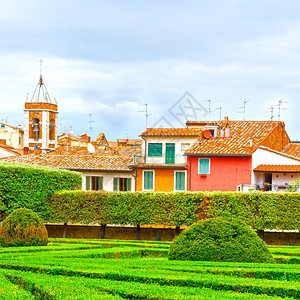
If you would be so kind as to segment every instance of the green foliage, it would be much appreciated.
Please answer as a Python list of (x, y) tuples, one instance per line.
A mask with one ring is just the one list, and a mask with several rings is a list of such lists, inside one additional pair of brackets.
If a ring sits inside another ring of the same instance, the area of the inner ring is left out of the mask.
[(300, 228), (300, 193), (251, 192), (247, 193), (239, 192), (175, 192), (170, 193), (156, 192), (106, 192), (84, 191), (64, 191), (55, 193), (48, 203), (51, 214), (49, 220), (55, 222), (77, 223), (124, 224), (142, 225), (147, 224), (161, 224), (171, 226), (191, 225), (198, 219), (202, 219), (218, 217), (235, 217), (249, 225), (254, 229), (260, 230), (271, 229), (292, 230)]
[(11, 213), (3, 222), (0, 228), (1, 243), (3, 247), (33, 246), (42, 246), (47, 245), (48, 239), (48, 235), (47, 230), (43, 222), (36, 213), (31, 210), (23, 208), (20, 208)]
[(81, 184), (82, 178), (80, 173), (64, 170), (50, 168), (8, 163), (0, 163), (0, 180), (1, 184), (0, 189), (0, 212), (10, 213), (15, 209), (24, 207), (31, 209), (39, 214), (39, 216), (46, 220), (48, 215), (47, 206), (45, 205), (46, 201), (55, 191), (81, 189)]
[(132, 224), (136, 225), (151, 224), (162, 224), (171, 226), (190, 225), (196, 220), (196, 207), (193, 201), (194, 193), (170, 193), (118, 192), (72, 191), (62, 191), (54, 194), (48, 203), (51, 214), (49, 219), (53, 222), (80, 223), (87, 224), (87, 223), (110, 224)]
[(266, 262), (270, 263), (275, 262), (265, 243), (258, 237), (256, 233), (251, 230), (250, 227), (236, 219), (230, 218), (214, 218), (200, 221), (192, 225), (177, 237), (171, 244), (169, 252), (169, 260), (190, 260), (213, 261), (251, 262)]

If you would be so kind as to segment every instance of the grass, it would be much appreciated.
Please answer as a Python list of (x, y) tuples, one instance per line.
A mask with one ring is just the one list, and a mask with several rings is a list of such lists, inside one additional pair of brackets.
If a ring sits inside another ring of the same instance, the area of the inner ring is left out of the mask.
[(169, 242), (130, 241), (108, 240), (56, 239), (51, 239), (49, 245), (44, 247), (26, 247), (0, 248), (0, 299), (169, 299), (300, 299), (300, 267), (297, 263), (291, 264), (291, 259), (300, 259), (300, 247), (284, 246), (269, 247), (271, 251), (279, 263), (271, 264), (237, 263), (228, 262), (176, 261), (168, 261), (167, 257)]

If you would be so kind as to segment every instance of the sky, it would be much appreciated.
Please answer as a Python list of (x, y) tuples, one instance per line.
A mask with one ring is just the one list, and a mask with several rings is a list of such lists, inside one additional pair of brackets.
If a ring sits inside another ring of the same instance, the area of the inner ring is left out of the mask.
[(31, 98), (40, 76), (40, 59), (42, 59), (42, 75), (51, 99), (57, 99), (59, 112), (58, 133), (71, 132), (77, 135), (88, 133), (94, 139), (103, 131), (109, 140), (120, 138), (138, 138), (147, 126), (182, 127), (187, 119), (218, 120), (227, 116), (232, 120), (283, 120), (291, 140), (300, 140), (299, 96), (300, 86), (300, 2), (296, 0), (213, 0), (209, 1), (193, 0), (154, 0), (150, 1), (132, 0), (84, 0), (46, 0), (42, 1), (0, 0), (0, 121), (15, 126), (24, 125), (24, 105), (27, 95)]

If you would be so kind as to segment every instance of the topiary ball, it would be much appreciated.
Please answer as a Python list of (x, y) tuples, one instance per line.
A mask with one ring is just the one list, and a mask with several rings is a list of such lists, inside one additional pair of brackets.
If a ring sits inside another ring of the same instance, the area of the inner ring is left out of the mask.
[(29, 209), (21, 208), (13, 211), (3, 222), (0, 228), (0, 241), (3, 247), (24, 246), (36, 246), (47, 245), (48, 241), (48, 235), (47, 230), (43, 222), (37, 214)]
[(247, 225), (236, 219), (219, 217), (200, 221), (194, 224), (180, 234), (171, 244), (169, 251), (169, 260), (213, 261), (246, 262), (251, 262), (274, 263), (275, 261), (267, 247), (264, 241), (260, 239), (256, 233)]

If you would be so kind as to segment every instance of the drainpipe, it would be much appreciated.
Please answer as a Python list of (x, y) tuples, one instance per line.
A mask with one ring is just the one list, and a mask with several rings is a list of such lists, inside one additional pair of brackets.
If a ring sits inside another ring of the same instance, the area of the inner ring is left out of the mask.
[(147, 143), (146, 139), (141, 136), (141, 137), (145, 142), (145, 149), (144, 153), (145, 157), (144, 163), (146, 163), (147, 149)]
[(191, 191), (191, 160), (190, 156), (188, 156), (189, 162), (189, 168), (188, 183), (188, 190)]

